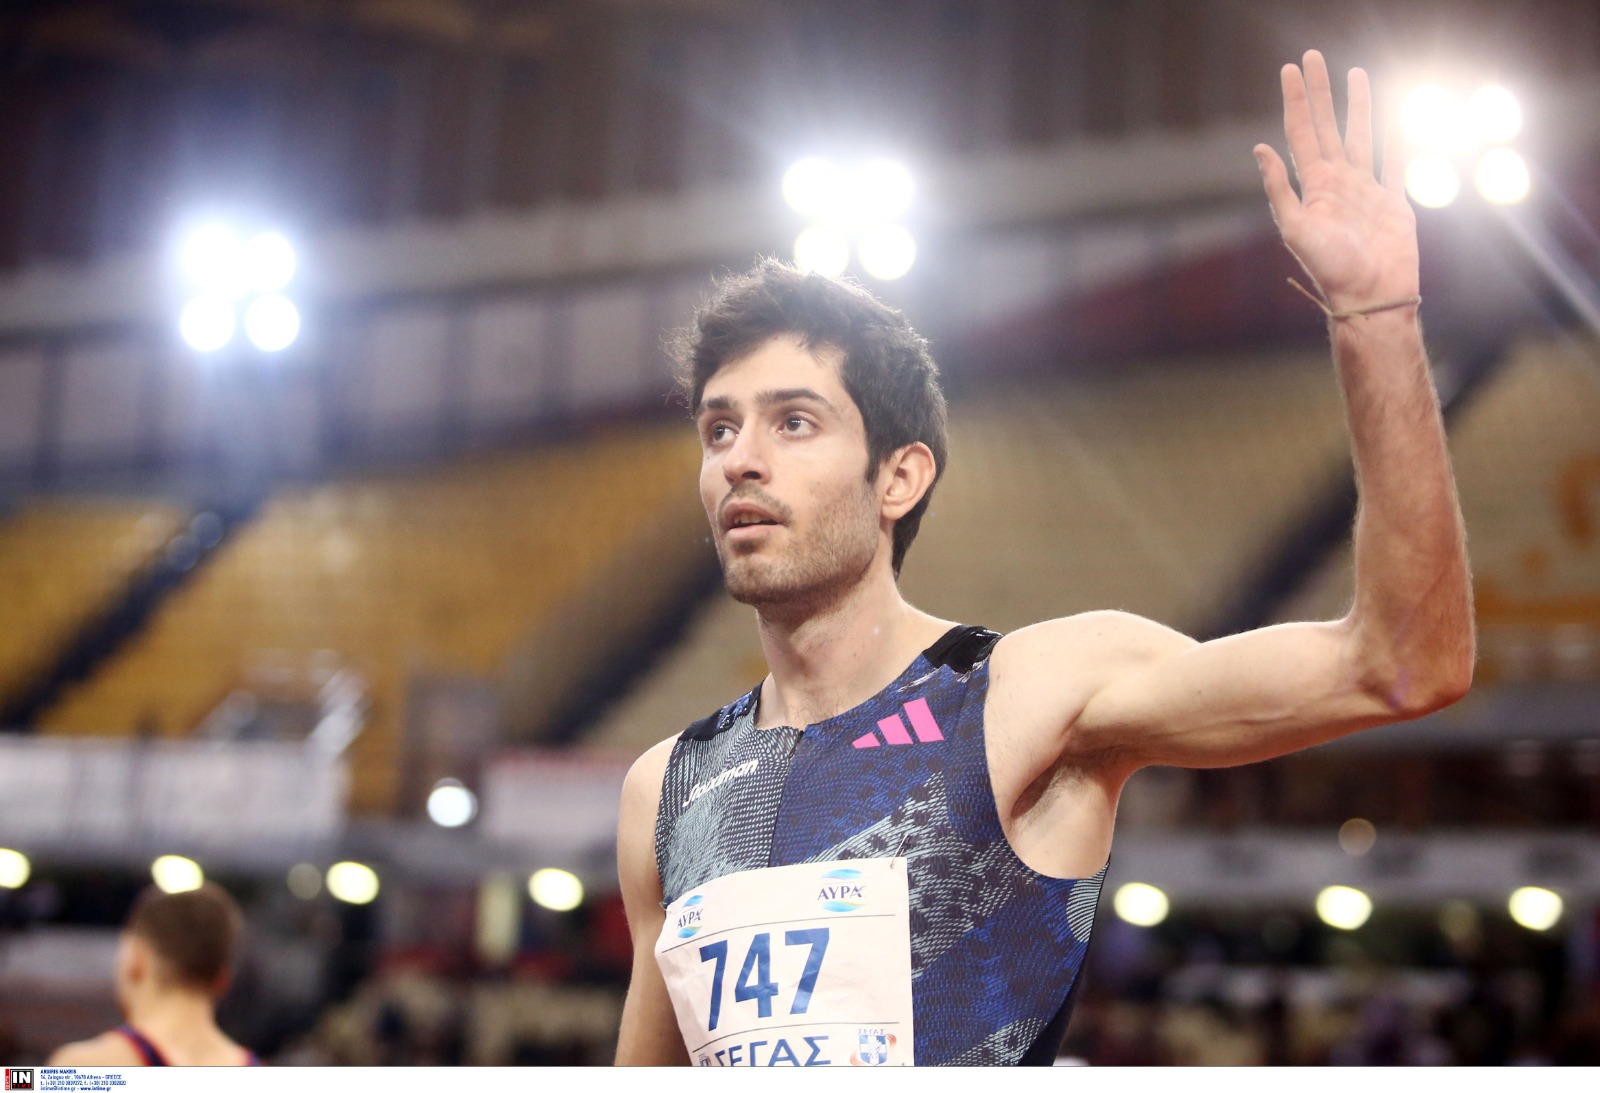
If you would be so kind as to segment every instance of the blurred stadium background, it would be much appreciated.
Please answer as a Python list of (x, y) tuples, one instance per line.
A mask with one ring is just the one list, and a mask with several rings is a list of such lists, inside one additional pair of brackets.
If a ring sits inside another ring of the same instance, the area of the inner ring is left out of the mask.
[(1445, 713), (1246, 769), (1142, 772), (1129, 787), (1087, 984), (1065, 1050), (1088, 1063), (1600, 1063), (1600, 9), (1590, 0), (1408, 4), (1062, 0), (36, 0), (0, 8), (0, 998), (0, 1058), (24, 1064), (114, 1021), (109, 969), (116, 928), (140, 885), (221, 881), (245, 904), (251, 938), (223, 1024), (274, 1063), (598, 1063), (610, 1060), (629, 954), (611, 847), (619, 780), (634, 755), (752, 685), (765, 672), (750, 617), (722, 595), (693, 489), (697, 445), (671, 398), (660, 344), (719, 272), (772, 253), (849, 268), (931, 336), (953, 399), (953, 459), (902, 583), (926, 610), (1003, 629), (1083, 609), (1120, 606), (1205, 637), (1345, 608), (1353, 495), (1339, 401), (1319, 315), (1293, 291), (1248, 149), (1281, 139), (1276, 70), (1310, 46), (1370, 70), (1392, 113), (1407, 99), (1424, 254), (1424, 318), (1450, 425), (1476, 578), (1482, 656), (1474, 694)]

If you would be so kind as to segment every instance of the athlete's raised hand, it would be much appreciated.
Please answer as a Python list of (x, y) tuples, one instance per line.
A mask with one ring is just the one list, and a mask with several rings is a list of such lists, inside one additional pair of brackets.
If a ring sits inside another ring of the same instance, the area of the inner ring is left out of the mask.
[(1385, 143), (1381, 181), (1374, 174), (1371, 97), (1367, 73), (1356, 67), (1348, 75), (1348, 116), (1342, 140), (1337, 125), (1328, 70), (1323, 56), (1315, 50), (1305, 53), (1303, 69), (1290, 63), (1281, 70), (1285, 131), (1300, 193), (1291, 184), (1283, 158), (1267, 144), (1254, 148), (1270, 204), (1284, 240), (1335, 311), (1359, 309), (1413, 295), (1418, 291), (1418, 254), (1415, 218), (1404, 192), (1400, 145), (1392, 132)]

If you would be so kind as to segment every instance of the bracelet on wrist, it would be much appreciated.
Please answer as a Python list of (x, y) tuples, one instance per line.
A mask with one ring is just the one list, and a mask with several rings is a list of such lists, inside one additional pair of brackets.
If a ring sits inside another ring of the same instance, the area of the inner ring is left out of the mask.
[(1332, 308), (1325, 299), (1307, 289), (1291, 276), (1288, 283), (1318, 306), (1330, 320), (1341, 321), (1385, 311), (1420, 305), (1421, 299), (1420, 293), (1372, 304), (1358, 308), (1338, 310)]

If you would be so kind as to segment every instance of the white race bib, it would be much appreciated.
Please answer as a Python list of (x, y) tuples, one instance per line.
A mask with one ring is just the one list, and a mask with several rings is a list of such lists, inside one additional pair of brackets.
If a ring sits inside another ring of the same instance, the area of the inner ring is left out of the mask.
[(696, 887), (669, 905), (655, 950), (692, 1063), (705, 1066), (912, 1065), (914, 1057), (910, 956), (909, 906), (906, 858), (827, 861), (744, 871)]

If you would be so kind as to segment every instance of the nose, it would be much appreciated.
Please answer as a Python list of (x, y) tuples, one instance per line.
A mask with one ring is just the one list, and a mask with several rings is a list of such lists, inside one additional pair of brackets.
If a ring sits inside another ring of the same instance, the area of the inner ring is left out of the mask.
[(760, 430), (753, 428), (742, 429), (726, 452), (723, 462), (724, 474), (730, 485), (743, 481), (767, 482), (770, 477), (770, 466)]

